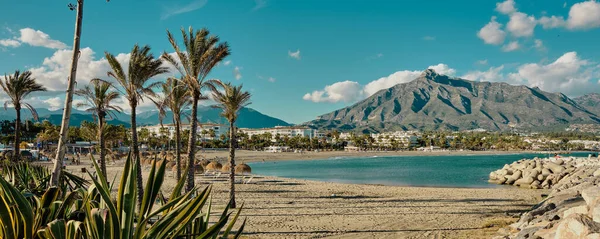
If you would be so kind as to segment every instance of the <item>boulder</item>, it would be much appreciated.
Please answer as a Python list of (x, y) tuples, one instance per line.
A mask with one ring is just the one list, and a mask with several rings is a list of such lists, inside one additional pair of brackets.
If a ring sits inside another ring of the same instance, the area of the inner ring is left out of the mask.
[(546, 168), (550, 169), (553, 173), (560, 173), (564, 171), (565, 169), (564, 167), (555, 163), (551, 162), (547, 162), (546, 164)]
[(555, 239), (584, 239), (590, 234), (600, 232), (600, 223), (596, 223), (590, 218), (585, 215), (579, 214), (573, 214), (566, 218), (565, 218), (558, 224), (555, 235)]
[(591, 205), (590, 203), (588, 215), (589, 216), (596, 222), (599, 222), (600, 224), (600, 198), (599, 198), (595, 200), (594, 201)]
[(520, 170), (516, 170), (512, 175), (507, 178), (506, 184), (512, 184), (521, 177), (522, 172)]
[(598, 186), (594, 186), (583, 190), (581, 193), (582, 196), (588, 205), (590, 205), (598, 198), (600, 198), (600, 187)]
[(584, 238), (587, 239), (600, 239), (600, 233), (593, 233), (588, 235)]
[(587, 205), (583, 205), (581, 206), (573, 207), (568, 209), (563, 212), (563, 218), (565, 218), (573, 214), (580, 214), (587, 215), (588, 213)]

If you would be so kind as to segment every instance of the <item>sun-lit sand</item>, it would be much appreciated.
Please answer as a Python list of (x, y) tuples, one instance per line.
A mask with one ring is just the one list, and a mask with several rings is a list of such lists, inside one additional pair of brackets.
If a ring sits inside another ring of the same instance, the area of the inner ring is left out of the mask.
[[(253, 175), (255, 176), (247, 183), (252, 176), (238, 177), (239, 181), (236, 185), (238, 206), (244, 203), (242, 215), (248, 219), (244, 238), (488, 238), (497, 231), (494, 221), (509, 221), (541, 199), (542, 190), (530, 190), (507, 187), (488, 189), (409, 187), (331, 183)], [(398, 153), (349, 153), (345, 152), (295, 153), (271, 153), (247, 151), (238, 151), (238, 162), (273, 160), (311, 159), (344, 156), (393, 155)], [(227, 202), (228, 184), (225, 174), (219, 177), (198, 175), (196, 181), (201, 187), (213, 185), (213, 203), (219, 210)], [(116, 175), (120, 176), (124, 161), (108, 164), (109, 181)], [(224, 161), (227, 151), (207, 151), (198, 153), (209, 160), (219, 156)], [(174, 174), (169, 169), (163, 187), (168, 194), (175, 184)], [(89, 160), (83, 159), (82, 165), (68, 165), (67, 169), (82, 175), (81, 168), (91, 169)], [(149, 171), (149, 166), (144, 166), (144, 177)], [(216, 218), (220, 212), (216, 210), (214, 214)], [(457, 154), (466, 152), (453, 152)], [(443, 154), (449, 152), (437, 152)]]

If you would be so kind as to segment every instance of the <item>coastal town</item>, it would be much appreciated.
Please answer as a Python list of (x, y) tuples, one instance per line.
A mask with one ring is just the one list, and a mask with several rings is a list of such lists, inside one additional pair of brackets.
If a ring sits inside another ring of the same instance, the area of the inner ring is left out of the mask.
[(346, 239), (600, 239), (600, 43), (600, 0), (544, 1), (505, 0), (485, 1), (373, 1), (179, 0), (127, 1), (56, 0), (52, 1), (3, 1), (0, 17), (0, 99), (4, 106), (0, 113), (0, 239)]

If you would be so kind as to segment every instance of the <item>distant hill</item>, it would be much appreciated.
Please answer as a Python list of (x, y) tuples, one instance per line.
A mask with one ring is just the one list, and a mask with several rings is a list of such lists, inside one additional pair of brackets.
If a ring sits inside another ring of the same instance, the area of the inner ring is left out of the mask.
[(428, 69), (413, 81), (396, 85), (388, 89), (382, 90), (355, 104), (318, 117), (319, 118), (304, 124), (317, 128), (361, 131), (370, 132), (397, 130), (464, 130), (480, 128), (497, 131), (508, 130), (513, 128), (526, 129), (552, 129), (563, 128), (570, 124), (579, 123), (600, 123), (599, 115), (589, 110), (563, 94), (545, 92), (537, 88), (532, 88), (525, 86), (517, 86), (499, 82), (476, 82), (437, 74), (434, 70)]
[[(284, 121), (261, 113), (251, 108), (242, 108), (240, 112), (237, 123), (238, 127), (247, 128), (258, 128), (280, 126), (288, 126), (292, 125)], [(207, 106), (200, 106), (198, 110), (198, 117), (201, 122), (207, 122), (223, 124), (228, 124), (226, 120), (220, 116), (221, 110)], [(54, 124), (59, 125), (62, 120), (62, 110), (51, 111), (47, 109), (42, 108), (37, 110), (40, 121), (47, 120)], [(138, 125), (154, 125), (159, 124), (158, 111), (147, 111), (138, 114), (137, 119)], [(82, 121), (93, 121), (94, 119), (90, 113), (74, 109), (72, 112), (70, 123), (71, 126), (80, 126)], [(115, 119), (106, 121), (110, 124), (130, 126), (130, 115), (123, 113), (117, 113)], [(13, 108), (7, 108), (7, 110), (0, 110), (0, 120), (15, 120), (16, 114)], [(34, 118), (27, 109), (21, 110), (22, 119), (25, 120)], [(163, 123), (168, 123), (172, 122), (172, 113), (168, 111)]]
[(594, 112), (595, 114), (600, 115), (600, 94), (598, 93), (589, 93), (591, 94), (584, 95), (579, 97), (573, 98), (573, 100), (590, 111)]

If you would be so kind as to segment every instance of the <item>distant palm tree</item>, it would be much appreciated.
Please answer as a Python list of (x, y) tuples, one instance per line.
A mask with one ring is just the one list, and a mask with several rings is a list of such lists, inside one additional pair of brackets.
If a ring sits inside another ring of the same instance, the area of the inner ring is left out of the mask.
[(93, 88), (87, 85), (82, 89), (76, 90), (75, 94), (84, 98), (86, 102), (77, 104), (76, 108), (85, 107), (90, 107), (85, 111), (92, 112), (97, 117), (98, 121), (97, 134), (97, 138), (99, 142), (100, 150), (100, 167), (103, 175), (107, 176), (105, 157), (106, 155), (104, 131), (105, 127), (105, 118), (108, 114), (111, 118), (116, 118), (115, 112), (121, 112), (123, 111), (121, 107), (114, 105), (114, 103), (120, 96), (119, 92), (111, 91), (113, 87), (111, 83), (98, 79), (92, 79), (91, 82)]
[(38, 91), (46, 91), (46, 88), (36, 82), (35, 78), (32, 77), (30, 71), (21, 72), (17, 70), (13, 75), (4, 75), (4, 81), (0, 81), (0, 85), (5, 93), (10, 97), (10, 100), (5, 102), (4, 105), (5, 111), (9, 102), (13, 105), (16, 112), (15, 129), (14, 145), (13, 160), (16, 161), (20, 158), (20, 139), (21, 109), (23, 105), (32, 112), (34, 120), (38, 120), (38, 116), (36, 110), (29, 104), (23, 101), (30, 93)]
[(159, 119), (162, 125), (162, 121), (166, 115), (166, 110), (169, 109), (173, 115), (173, 122), (175, 125), (175, 139), (176, 147), (175, 145), (176, 157), (176, 171), (177, 169), (176, 177), (178, 182), (181, 177), (181, 134), (180, 130), (181, 126), (181, 116), (184, 115), (183, 109), (190, 107), (191, 99), (187, 86), (180, 80), (173, 78), (169, 78), (166, 83), (162, 83), (162, 89), (163, 97), (159, 99), (155, 102), (159, 110)]
[(231, 168), (230, 175), (230, 201), (232, 209), (236, 207), (235, 198), (235, 188), (234, 184), (235, 180), (235, 148), (237, 143), (236, 136), (235, 123), (237, 119), (239, 110), (243, 107), (249, 105), (250, 103), (251, 94), (246, 91), (242, 91), (242, 85), (234, 86), (229, 83), (224, 84), (220, 82), (219, 86), (222, 87), (222, 92), (218, 89), (213, 90), (213, 95), (214, 101), (218, 103), (215, 107), (222, 109), (222, 116), (228, 120), (230, 125), (229, 136), (229, 159)]
[(138, 201), (140, 206), (142, 204), (143, 192), (140, 158), (136, 127), (136, 109), (139, 103), (146, 97), (156, 97), (153, 88), (161, 82), (149, 83), (150, 78), (168, 72), (168, 68), (162, 66), (162, 61), (154, 57), (149, 46), (140, 47), (136, 44), (133, 48), (130, 54), (130, 61), (128, 67), (128, 72), (126, 73), (123, 68), (114, 55), (106, 52), (105, 56), (112, 70), (108, 74), (118, 82), (124, 90), (123, 94), (128, 101), (131, 109), (131, 133), (132, 137), (131, 142), (133, 154), (136, 159), (137, 174)]
[[(215, 66), (231, 53), (226, 42), (220, 43), (218, 36), (209, 36), (209, 32), (206, 28), (195, 32), (191, 26), (186, 34), (185, 29), (181, 29), (185, 49), (182, 50), (178, 45), (173, 35), (167, 30), (168, 38), (172, 46), (179, 61), (167, 53), (163, 53), (162, 58), (175, 67), (181, 75), (183, 81), (188, 87), (192, 98), (191, 125), (188, 144), (188, 165), (194, 165), (197, 134), (197, 124), (198, 126), (197, 114), (198, 102), (201, 98), (203, 89), (208, 88), (212, 88), (211, 81), (206, 79), (214, 66)], [(191, 191), (194, 187), (194, 167), (188, 167), (188, 176), (187, 180), (186, 191)]]

